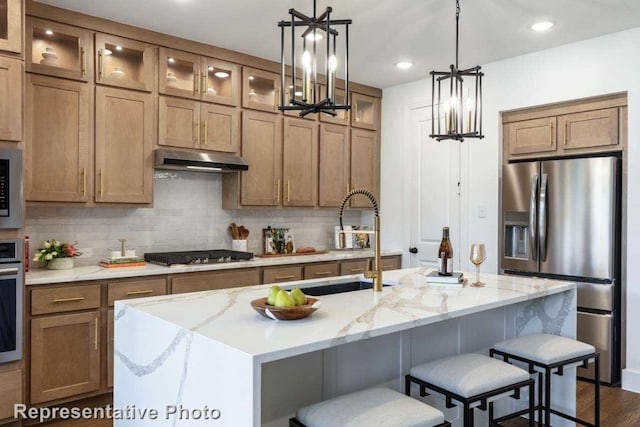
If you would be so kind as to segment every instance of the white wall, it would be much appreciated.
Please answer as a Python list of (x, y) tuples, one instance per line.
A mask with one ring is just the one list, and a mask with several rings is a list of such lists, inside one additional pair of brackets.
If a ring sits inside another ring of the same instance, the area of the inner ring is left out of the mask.
[[(623, 388), (640, 392), (640, 335), (636, 327), (640, 322), (640, 285), (633, 280), (640, 276), (640, 263), (634, 261), (640, 259), (640, 149), (636, 145), (640, 137), (640, 78), (640, 28), (629, 30), (560, 47), (484, 65), (484, 129), (485, 139), (480, 142), (467, 142), (470, 160), (468, 190), (469, 215), (468, 219), (469, 240), (486, 242), (489, 253), (486, 268), (496, 271), (498, 264), (498, 199), (500, 163), (500, 112), (520, 108), (625, 91), (628, 93), (629, 111), (628, 192), (627, 275), (630, 279), (627, 284), (627, 368), (623, 373)], [(382, 142), (382, 204), (384, 214), (382, 227), (385, 246), (401, 249), (407, 248), (410, 242), (408, 214), (410, 198), (407, 171), (411, 155), (406, 148), (409, 144), (408, 108), (419, 102), (426, 102), (430, 97), (430, 79), (384, 89), (383, 93)], [(479, 204), (487, 207), (487, 217), (483, 219), (475, 217)]]

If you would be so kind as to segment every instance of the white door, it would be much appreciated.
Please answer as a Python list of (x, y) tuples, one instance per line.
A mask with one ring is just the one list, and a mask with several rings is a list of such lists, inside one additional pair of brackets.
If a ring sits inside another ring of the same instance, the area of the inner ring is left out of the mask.
[(454, 270), (461, 271), (461, 260), (466, 265), (467, 250), (461, 249), (467, 247), (467, 233), (463, 226), (462, 215), (464, 206), (461, 202), (463, 189), (461, 175), (461, 165), (465, 163), (462, 154), (462, 144), (455, 141), (437, 141), (429, 137), (431, 130), (431, 105), (412, 108), (410, 120), (411, 125), (410, 138), (412, 156), (411, 167), (411, 248), (417, 249), (417, 253), (410, 253), (410, 266), (415, 267), (423, 266), (438, 268), (438, 249), (442, 236), (442, 228), (448, 225), (450, 229), (450, 237), (454, 253)]

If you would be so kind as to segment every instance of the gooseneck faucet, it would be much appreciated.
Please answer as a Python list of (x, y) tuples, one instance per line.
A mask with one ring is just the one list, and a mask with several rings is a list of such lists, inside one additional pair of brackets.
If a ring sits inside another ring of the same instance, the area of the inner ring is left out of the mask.
[(354, 231), (345, 231), (343, 225), (343, 213), (345, 205), (354, 195), (364, 195), (370, 200), (373, 206), (375, 215), (374, 222), (374, 263), (373, 270), (369, 270), (364, 273), (365, 278), (373, 279), (373, 291), (378, 292), (382, 291), (382, 278), (380, 246), (380, 222), (378, 202), (370, 191), (362, 188), (356, 188), (347, 193), (342, 202), (339, 210), (340, 232), (340, 245), (342, 249), (346, 246), (345, 235), (350, 234), (362, 233), (362, 230)]

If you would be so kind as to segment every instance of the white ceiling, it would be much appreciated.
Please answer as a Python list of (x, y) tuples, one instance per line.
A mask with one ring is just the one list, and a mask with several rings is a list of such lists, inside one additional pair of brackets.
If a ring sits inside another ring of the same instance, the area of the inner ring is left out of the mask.
[[(427, 77), (432, 69), (445, 70), (454, 61), (455, 19), (455, 0), (318, 0), (318, 11), (329, 5), (334, 8), (333, 19), (353, 19), (350, 31), (350, 80), (382, 88)], [(626, 29), (640, 26), (640, 0), (461, 0), (461, 22), (460, 66), (465, 68)], [(45, 3), (117, 21), (278, 61), (280, 54), (280, 31), (277, 22), (288, 18), (288, 9), (292, 7), (310, 16), (312, 12), (312, 0), (38, 0)], [(529, 30), (530, 25), (541, 20), (551, 20), (558, 25), (546, 33), (540, 34)], [(402, 60), (411, 60), (416, 65), (407, 71), (397, 70), (393, 64)]]

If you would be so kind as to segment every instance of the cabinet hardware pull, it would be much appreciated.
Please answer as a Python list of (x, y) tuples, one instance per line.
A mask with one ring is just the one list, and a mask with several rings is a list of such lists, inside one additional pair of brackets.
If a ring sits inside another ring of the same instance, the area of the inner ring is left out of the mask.
[(206, 96), (207, 94), (207, 79), (206, 81), (207, 74), (203, 72), (201, 75), (201, 94)]
[(315, 273), (316, 277), (318, 275), (325, 275), (333, 273), (330, 271), (319, 271), (321, 272), (317, 272)]
[(85, 168), (81, 168), (80, 174), (81, 174), (82, 195), (85, 196), (86, 196), (86, 170)]
[(360, 272), (364, 272), (365, 269), (363, 268), (352, 268), (350, 269), (352, 273)]
[(94, 334), (94, 350), (97, 351), (98, 349), (98, 319), (95, 319)]
[(553, 122), (551, 122), (550, 125), (550, 142), (553, 142)]
[(73, 302), (81, 301), (85, 300), (85, 297), (72, 297), (68, 298), (65, 298), (53, 299), (53, 303)]
[(99, 78), (102, 78), (103, 74), (103, 53), (102, 49), (99, 49), (98, 54), (98, 68)]
[(83, 77), (86, 73), (86, 51), (84, 47), (81, 47), (81, 71)]
[(277, 187), (276, 202), (279, 203), (280, 203), (280, 179), (278, 179), (277, 182)]
[(147, 290), (129, 291), (125, 294), (128, 296), (138, 295), (149, 294), (153, 293), (153, 290), (151, 289), (147, 289)]
[(103, 197), (104, 193), (103, 177), (104, 175), (103, 170), (101, 167), (99, 170), (100, 179), (99, 184), (99, 193), (101, 198)]
[(193, 94), (194, 96), (198, 94), (198, 83), (199, 81), (197, 72), (195, 72), (193, 76)]
[(275, 277), (275, 280), (281, 280), (290, 279), (294, 278), (294, 275), (288, 275), (284, 276), (279, 276)]
[(276, 112), (279, 104), (278, 99), (281, 98), (282, 88), (274, 87), (274, 101), (273, 106)]
[(196, 145), (200, 144), (200, 122), (199, 120), (195, 122), (195, 128), (196, 137), (195, 139)]
[(204, 145), (208, 145), (208, 120), (206, 120), (203, 125), (204, 129), (203, 142)]
[(358, 115), (358, 104), (356, 101), (354, 104), (354, 122), (356, 122), (360, 121), (360, 119)]
[(287, 201), (289, 204), (290, 200), (290, 180), (287, 180)]

